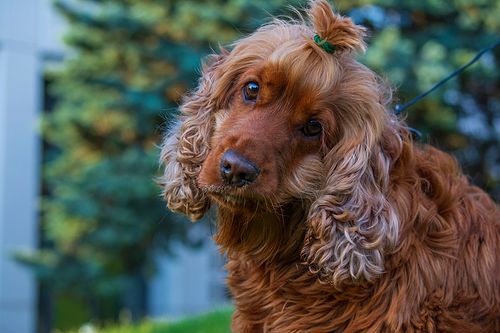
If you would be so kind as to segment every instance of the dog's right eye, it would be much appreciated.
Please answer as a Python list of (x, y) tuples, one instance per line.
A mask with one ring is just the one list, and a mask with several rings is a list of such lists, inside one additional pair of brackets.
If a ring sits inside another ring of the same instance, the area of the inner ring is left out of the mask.
[(322, 126), (320, 122), (314, 119), (311, 119), (306, 123), (302, 129), (303, 134), (308, 137), (317, 137), (321, 134), (322, 130)]
[(254, 82), (248, 82), (243, 88), (243, 95), (245, 100), (248, 101), (252, 101), (252, 102), (256, 100), (258, 96), (259, 90), (260, 87), (259, 87), (258, 83)]

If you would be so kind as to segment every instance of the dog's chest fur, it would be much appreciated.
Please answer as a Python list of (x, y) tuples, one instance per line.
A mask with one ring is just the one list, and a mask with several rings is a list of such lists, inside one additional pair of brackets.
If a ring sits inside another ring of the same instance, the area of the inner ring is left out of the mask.
[[(482, 276), (464, 273), (477, 271), (479, 275), (488, 265), (488, 258), (498, 258), (498, 254), (488, 253), (486, 243), (500, 243), (498, 230), (499, 226), (492, 221), (496, 218), (494, 204), (489, 208), (492, 215), (469, 216), (466, 209), (458, 210), (447, 216), (448, 220), (441, 228), (431, 225), (432, 220), (441, 221), (442, 216), (438, 215), (430, 221), (426, 219), (426, 209), (422, 203), (421, 214), (417, 214), (415, 223), (407, 225), (400, 231), (403, 240), (394, 252), (386, 258), (386, 271), (376, 282), (371, 284), (349, 281), (337, 288), (318, 279), (301, 261), (299, 257), (268, 261), (260, 260), (248, 254), (232, 252), (227, 263), (229, 286), (233, 295), (236, 309), (233, 318), (232, 330), (237, 333), (290, 332), (452, 332), (498, 332), (500, 319), (494, 315), (498, 296), (495, 283), (487, 285), (481, 283)], [(472, 195), (464, 196), (460, 201), (464, 207), (478, 203), (479, 198), (486, 197), (471, 186), (468, 191)], [(444, 235), (448, 232), (452, 235), (469, 234), (463, 238), (454, 236), (445, 242), (433, 242), (435, 234)], [(491, 205), (491, 200), (485, 203)]]
[[(420, 291), (423, 277), (403, 274), (411, 268), (404, 269), (395, 275), (390, 274), (373, 285), (359, 285), (344, 286), (342, 290), (335, 290), (331, 285), (320, 283), (316, 277), (309, 273), (307, 268), (299, 264), (287, 266), (262, 265), (249, 261), (234, 259), (228, 262), (228, 284), (233, 294), (236, 309), (233, 316), (232, 331), (236, 333), (256, 333), (271, 332), (275, 333), (302, 332), (326, 333), (333, 332), (496, 332), (499, 320), (487, 315), (489, 307), (487, 304), (477, 305), (481, 303), (479, 295), (465, 291), (454, 293), (444, 287), (424, 295)], [(476, 320), (475, 324), (471, 324), (471, 319)]]

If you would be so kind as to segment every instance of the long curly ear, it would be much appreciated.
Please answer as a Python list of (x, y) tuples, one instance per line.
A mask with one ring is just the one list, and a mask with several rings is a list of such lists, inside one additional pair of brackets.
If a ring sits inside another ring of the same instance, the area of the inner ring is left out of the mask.
[[(399, 222), (394, 209), (387, 200), (389, 188), (389, 175), (392, 159), (382, 148), (382, 134), (390, 133), (392, 120), (384, 105), (384, 88), (373, 73), (363, 66), (353, 61), (344, 65), (344, 74), (341, 80), (342, 84), (335, 93), (337, 97), (333, 104), (333, 111), (340, 127), (338, 136), (332, 149), (325, 154), (324, 161), (326, 170), (325, 185), (319, 196), (310, 208), (308, 219), (308, 227), (301, 256), (312, 272), (318, 275), (320, 279), (338, 287), (345, 281), (349, 280), (370, 282), (384, 271), (384, 253), (393, 246), (397, 240)], [(396, 145), (400, 145), (399, 136), (391, 135)]]
[(180, 115), (175, 124), (165, 136), (161, 149), (161, 162), (164, 166), (164, 173), (159, 182), (163, 189), (163, 195), (169, 208), (173, 211), (186, 214), (193, 221), (200, 219), (209, 208), (211, 203), (197, 184), (197, 178), (202, 165), (210, 150), (209, 144), (212, 128), (212, 114), (216, 107), (217, 102), (212, 93), (219, 75), (217, 71), (228, 52), (222, 49), (222, 55), (212, 56), (204, 65), (198, 87), (191, 95), (186, 98), (180, 108)]

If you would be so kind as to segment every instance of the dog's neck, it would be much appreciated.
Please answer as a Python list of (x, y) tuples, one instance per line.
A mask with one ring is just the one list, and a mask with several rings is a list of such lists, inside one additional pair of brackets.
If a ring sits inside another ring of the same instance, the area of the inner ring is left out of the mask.
[(272, 212), (268, 211), (251, 213), (231, 211), (223, 208), (218, 208), (218, 231), (214, 238), (217, 244), (230, 256), (244, 257), (250, 260), (263, 263), (279, 261), (284, 262), (296, 261), (300, 259), (300, 249), (304, 241), (306, 211), (305, 207), (298, 209), (302, 203), (293, 202), (282, 207), (278, 211)]

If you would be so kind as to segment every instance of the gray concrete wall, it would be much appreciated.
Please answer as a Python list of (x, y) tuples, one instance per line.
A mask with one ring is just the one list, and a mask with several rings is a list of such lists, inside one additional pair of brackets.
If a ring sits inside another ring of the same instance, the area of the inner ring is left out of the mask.
[(40, 143), (37, 129), (39, 115), (41, 111), (42, 73), (45, 58), (61, 52), (62, 48), (59, 40), (62, 21), (55, 16), (51, 8), (51, 2), (46, 0), (0, 0), (0, 333), (34, 333), (36, 317), (36, 285), (29, 271), (12, 261), (12, 254), (18, 250), (33, 250), (37, 245), (37, 221), (38, 211)]
[(158, 257), (158, 273), (149, 285), (149, 303), (150, 315), (157, 318), (177, 318), (198, 313), (207, 312), (229, 304), (229, 301), (225, 292), (225, 272), (223, 266), (224, 261), (211, 239), (207, 227), (206, 243), (203, 247), (196, 249), (189, 249), (179, 244), (174, 249), (175, 257)]

